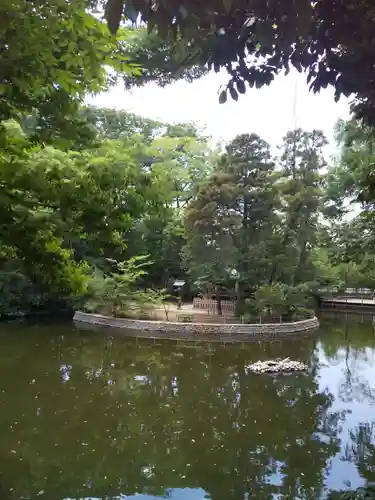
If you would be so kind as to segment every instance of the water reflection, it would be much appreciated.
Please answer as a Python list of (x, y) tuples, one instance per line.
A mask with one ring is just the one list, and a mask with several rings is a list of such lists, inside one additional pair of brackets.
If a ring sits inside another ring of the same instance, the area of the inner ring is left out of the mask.
[[(375, 334), (370, 320), (351, 318), (341, 325), (338, 316), (325, 317), (325, 327), (326, 333), (320, 345), (320, 358), (326, 366), (321, 372), (321, 378), (324, 384), (329, 385), (335, 398), (334, 409), (350, 408), (350, 412), (345, 420), (340, 451), (334, 460), (336, 468), (346, 480), (347, 487), (352, 488), (373, 483), (375, 478)], [(338, 481), (338, 473), (331, 477), (331, 482), (334, 486)]]
[[(308, 338), (296, 341), (255, 344), (244, 347), (188, 344), (105, 337), (99, 334), (75, 331), (68, 325), (3, 326), (0, 338), (0, 402), (2, 410), (0, 418), (0, 474), (2, 499), (135, 498), (145, 500), (163, 497), (175, 500), (232, 500), (286, 498), (316, 499), (344, 489), (355, 488), (375, 479), (374, 445), (375, 431), (375, 336), (371, 323), (345, 322), (328, 317), (319, 340)], [(309, 365), (309, 374), (285, 377), (248, 374), (245, 367), (255, 360), (290, 356)]]

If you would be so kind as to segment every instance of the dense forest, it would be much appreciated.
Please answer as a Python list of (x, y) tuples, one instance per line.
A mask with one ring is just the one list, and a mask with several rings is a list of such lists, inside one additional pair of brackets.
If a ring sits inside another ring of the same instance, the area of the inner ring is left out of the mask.
[[(353, 121), (337, 125), (337, 138), (340, 154), (330, 166), (323, 155), (327, 142), (321, 132), (296, 130), (286, 134), (276, 156), (271, 155), (271, 146), (253, 132), (236, 137), (221, 151), (192, 124), (164, 124), (121, 111), (82, 106), (76, 114), (90, 132), (83, 141), (77, 137), (67, 146), (56, 138), (45, 144), (35, 140), (37, 121), (35, 115), (24, 115), (20, 121), (4, 120), (1, 174), (1, 272), (2, 314), (51, 307), (77, 306), (93, 294), (103, 300), (125, 302), (130, 299), (148, 302), (164, 289), (173, 293), (173, 280), (182, 278), (188, 283), (185, 293), (233, 294), (240, 315), (254, 307), (268, 307), (275, 310), (305, 306), (310, 295), (325, 287), (373, 287), (375, 283), (375, 264), (373, 256), (371, 225), (371, 193), (366, 183), (366, 167), (371, 161), (372, 134)], [(361, 204), (356, 217), (344, 217), (352, 212), (351, 200)]]
[(191, 81), (205, 74), (210, 66), (191, 58), (192, 47), (181, 38), (172, 44), (161, 30), (151, 32), (122, 23), (115, 38), (88, 2), (4, 2), (1, 7), (0, 36), (6, 43), (1, 50), (0, 149), (0, 201), (1, 315), (33, 310), (80, 307), (86, 302), (94, 311), (99, 301), (111, 305), (113, 313), (123, 313), (128, 300), (146, 303), (161, 301), (174, 292), (172, 282), (178, 278), (186, 281), (185, 293), (190, 297), (200, 293), (234, 297), (238, 314), (242, 315), (265, 309), (273, 313), (290, 315), (309, 304), (309, 298), (325, 287), (373, 287), (375, 279), (373, 209), (375, 186), (373, 175), (375, 132), (357, 119), (336, 125), (338, 153), (334, 159), (325, 157), (327, 141), (320, 131), (293, 130), (286, 134), (275, 155), (269, 144), (252, 132), (234, 138), (222, 151), (193, 124), (172, 124), (160, 123), (122, 111), (86, 107), (85, 98), (123, 80), (126, 88), (156, 80), (162, 86), (180, 78)]

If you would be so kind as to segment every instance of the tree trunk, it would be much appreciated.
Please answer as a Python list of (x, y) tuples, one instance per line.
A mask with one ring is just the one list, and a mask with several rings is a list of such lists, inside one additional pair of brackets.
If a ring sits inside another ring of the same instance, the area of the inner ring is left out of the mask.
[(222, 305), (221, 292), (220, 287), (218, 287), (216, 295), (217, 307), (217, 312), (219, 316), (222, 316)]
[(301, 268), (306, 256), (307, 241), (305, 239), (302, 244), (296, 268), (294, 274), (292, 285), (295, 286), (299, 280), (299, 275)]
[(244, 294), (242, 285), (238, 281), (237, 288), (235, 313), (237, 317), (238, 317), (242, 315), (244, 311)]
[[(294, 226), (297, 222), (298, 216), (299, 211), (302, 206), (302, 203), (299, 203), (298, 207), (296, 212), (292, 214), (285, 230), (281, 244), (281, 248), (286, 251), (287, 245), (292, 238), (292, 234), (291, 233)], [(268, 284), (272, 285), (274, 281), (277, 281), (278, 276), (279, 264), (279, 260), (273, 262), (273, 263)]]

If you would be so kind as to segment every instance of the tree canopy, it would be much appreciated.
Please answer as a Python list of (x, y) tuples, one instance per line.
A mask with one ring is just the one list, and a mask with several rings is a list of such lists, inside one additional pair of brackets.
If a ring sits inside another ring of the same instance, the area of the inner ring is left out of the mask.
[[(89, 107), (77, 108), (76, 118), (85, 122), (92, 138), (77, 136), (70, 142), (62, 141), (61, 136), (51, 134), (48, 145), (35, 140), (37, 120), (34, 114), (24, 115), (20, 124), (14, 121), (3, 121), (3, 146), (1, 151), (0, 202), (3, 216), (0, 227), (2, 274), (3, 313), (41, 305), (53, 301), (79, 299), (89, 293), (91, 277), (115, 272), (117, 264), (142, 256), (147, 259), (146, 271), (137, 281), (139, 287), (173, 290), (172, 284), (175, 279), (186, 279), (188, 294), (209, 293), (217, 297), (228, 296), (236, 301), (238, 314), (253, 315), (265, 310), (272, 314), (291, 315), (308, 304), (310, 295), (327, 286), (373, 286), (375, 282), (375, 261), (372, 257), (374, 228), (369, 191), (362, 200), (362, 186), (371, 164), (370, 131), (356, 131), (354, 121), (340, 126), (341, 153), (336, 165), (325, 172), (324, 148), (326, 140), (321, 132), (297, 130), (287, 133), (275, 157), (269, 144), (255, 134), (243, 134), (233, 139), (223, 152), (215, 149), (194, 124), (165, 124), (122, 111)], [(354, 221), (342, 221), (348, 195), (363, 202), (363, 209)]]
[(109, 29), (115, 34), (123, 18), (135, 22), (139, 19), (146, 23), (150, 32), (155, 30), (161, 38), (169, 41), (171, 51), (183, 41), (189, 47), (189, 56), (184, 60), (185, 65), (205, 65), (217, 71), (225, 67), (229, 75), (229, 82), (220, 95), (220, 101), (225, 102), (228, 94), (235, 100), (246, 91), (246, 86), (259, 88), (270, 83), (279, 72), (288, 73), (291, 67), (305, 72), (311, 89), (315, 92), (331, 84), (335, 89), (335, 97), (354, 95), (356, 112), (373, 123), (375, 119), (375, 97), (374, 90), (375, 72), (372, 62), (374, 58), (373, 36), (375, 25), (374, 6), (371, 1), (353, 0), (343, 1), (319, 0), (315, 2), (304, 0), (293, 3), (286, 0), (267, 2), (236, 0), (211, 0), (207, 2), (130, 0), (107, 0), (106, 5), (106, 17)]
[(148, 255), (150, 263), (146, 285), (164, 287), (174, 278), (184, 274), (179, 253), (183, 244), (181, 212), (191, 198), (194, 187), (210, 170), (217, 154), (208, 145), (208, 140), (191, 124), (169, 125), (138, 117), (126, 112), (94, 108), (79, 108), (76, 116), (90, 127), (93, 141), (81, 144), (78, 136), (68, 149), (57, 137), (50, 137), (50, 146), (34, 141), (36, 124), (33, 116), (25, 116), (20, 125), (14, 121), (3, 121), (3, 143), (0, 156), (0, 203), (3, 216), (0, 225), (1, 285), (3, 296), (2, 313), (31, 307), (30, 299), (38, 306), (53, 298), (59, 300), (86, 294), (89, 278), (95, 270), (105, 274), (110, 270), (112, 260), (126, 260), (140, 255)]
[(205, 73), (205, 69), (192, 65), (183, 69), (180, 65), (190, 51), (184, 43), (173, 52), (169, 51), (169, 46), (156, 32), (149, 36), (144, 28), (121, 27), (116, 37), (111, 35), (93, 6), (85, 0), (48, 0), (44, 1), (34, 0), (28, 2), (4, 0), (0, 7), (0, 37), (2, 41), (0, 53), (0, 120), (15, 119), (19, 121), (32, 113), (35, 138), (44, 142), (65, 141), (64, 147), (70, 147), (77, 136), (81, 136), (78, 142), (89, 141), (93, 138), (92, 132), (77, 111), (87, 95), (107, 89), (122, 78), (126, 87), (143, 84), (152, 80), (164, 85), (175, 79), (184, 78), (191, 81)]
[[(15, 117), (15, 112), (42, 106), (49, 109), (50, 117), (56, 116), (58, 110), (72, 113), (75, 101), (86, 93), (100, 90), (117, 79), (115, 73), (124, 78), (126, 88), (156, 80), (161, 86), (181, 77), (190, 81), (213, 69), (217, 71), (224, 67), (229, 75), (229, 82), (221, 91), (219, 100), (224, 103), (229, 96), (235, 100), (250, 87), (259, 88), (270, 83), (279, 72), (289, 73), (291, 67), (305, 72), (312, 91), (316, 92), (330, 85), (335, 88), (335, 97), (354, 95), (354, 108), (357, 114), (373, 124), (375, 120), (374, 71), (372, 63), (373, 57), (374, 7), (370, 1), (349, 0), (345, 2), (322, 0), (315, 2), (303, 0), (294, 5), (285, 0), (271, 3), (239, 0), (208, 1), (204, 3), (190, 2), (135, 0), (72, 0), (66, 1), (58, 0), (21, 2), (5, 0), (1, 6), (0, 36), (3, 41), (0, 80), (2, 98), (0, 111), (3, 118)], [(111, 36), (101, 18), (104, 12), (109, 29), (117, 37)], [(109, 75), (105, 68), (113, 68)]]
[[(324, 148), (327, 142), (320, 131), (288, 131), (275, 158), (271, 153), (270, 145), (252, 132), (234, 138), (223, 152), (216, 150), (194, 124), (165, 124), (122, 111), (82, 106), (84, 98), (123, 79), (127, 88), (154, 80), (164, 85), (177, 78), (193, 80), (209, 69), (227, 68), (231, 79), (219, 98), (223, 103), (228, 93), (235, 99), (246, 90), (245, 82), (258, 87), (270, 82), (275, 74), (292, 66), (306, 71), (314, 91), (333, 83), (338, 93), (357, 92), (357, 104), (370, 103), (371, 69), (361, 58), (364, 52), (370, 57), (371, 4), (363, 2), (352, 12), (355, 3), (299, 2), (297, 7), (283, 1), (270, 5), (232, 0), (205, 4), (189, 3), (134, 1), (107, 3), (106, 18), (114, 37), (103, 22), (103, 3), (85, 0), (2, 2), (0, 32), (4, 45), (0, 55), (1, 70), (0, 141), (1, 166), (0, 199), (4, 216), (1, 225), (1, 249), (7, 284), (11, 273), (25, 276), (27, 286), (74, 295), (87, 290), (86, 279), (95, 267), (103, 273), (111, 272), (111, 262), (148, 254), (151, 264), (141, 285), (166, 287), (176, 276), (186, 278), (191, 288), (206, 284), (218, 292), (235, 293), (241, 308), (249, 295), (263, 303), (267, 290), (274, 301), (296, 295), (296, 287), (306, 286), (311, 291), (326, 283), (373, 282), (372, 274), (365, 280), (364, 269), (372, 266), (373, 206), (373, 129), (353, 121), (338, 125), (337, 137), (340, 155), (334, 166), (325, 172)], [(340, 221), (347, 212), (348, 200), (361, 204), (361, 211), (354, 221)], [(357, 25), (363, 26), (361, 46), (356, 45)], [(359, 234), (367, 239), (358, 254)], [(352, 69), (362, 61), (354, 79), (350, 77)], [(369, 71), (365, 87), (361, 75), (364, 70)]]

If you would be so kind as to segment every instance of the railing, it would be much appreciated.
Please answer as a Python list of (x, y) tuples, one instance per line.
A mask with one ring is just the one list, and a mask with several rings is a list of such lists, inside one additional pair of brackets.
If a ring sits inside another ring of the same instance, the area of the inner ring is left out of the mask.
[(346, 295), (350, 297), (371, 297), (375, 292), (374, 290), (367, 288), (347, 288), (343, 290), (336, 287), (330, 288), (322, 288), (317, 291), (324, 295), (331, 295), (338, 296), (336, 295), (344, 296)]
[[(368, 288), (346, 288), (344, 291), (334, 287), (332, 288), (322, 288), (318, 290), (327, 301), (334, 300), (334, 299), (339, 300), (342, 304), (347, 299), (349, 304), (351, 299), (362, 299), (362, 304), (364, 299), (375, 299), (374, 295), (375, 291)], [(218, 315), (218, 309), (217, 300), (204, 298), (193, 298), (193, 308), (199, 310), (205, 311), (207, 314)], [(228, 300), (222, 300), (221, 305), (222, 315), (224, 316), (223, 320), (225, 323), (225, 317), (233, 317), (235, 314), (235, 302)]]

